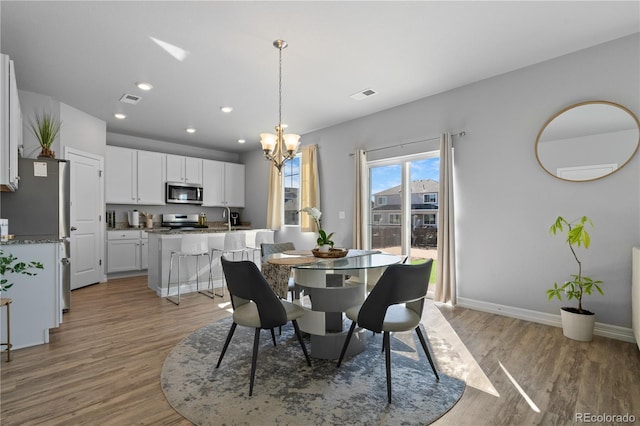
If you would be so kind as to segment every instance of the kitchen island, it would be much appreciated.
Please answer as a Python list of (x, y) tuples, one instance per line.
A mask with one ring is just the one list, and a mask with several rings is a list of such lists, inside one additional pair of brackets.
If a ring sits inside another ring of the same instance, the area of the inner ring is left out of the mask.
[[(62, 271), (61, 262), (63, 258), (62, 239), (44, 236), (42, 237), (25, 237), (0, 243), (0, 248), (6, 255), (13, 254), (19, 261), (27, 263), (33, 261), (42, 263), (43, 269), (33, 270), (37, 275), (32, 276), (7, 273), (5, 277), (13, 286), (3, 293), (0, 297), (12, 299), (11, 312), (11, 336), (12, 350), (42, 344), (49, 342), (49, 329), (58, 327), (62, 321)], [(1, 314), (0, 341), (6, 342), (5, 312), (3, 307)]]
[[(209, 247), (221, 247), (227, 232), (245, 232), (247, 247), (254, 247), (256, 233), (260, 231), (274, 232), (266, 229), (248, 229), (244, 227), (235, 227), (230, 231), (226, 228), (218, 228), (210, 227), (208, 228), (184, 230), (180, 229), (155, 229), (147, 230), (148, 236), (148, 287), (160, 297), (168, 297), (168, 281), (171, 252), (180, 249), (182, 235), (188, 233), (207, 234), (209, 242)], [(196, 291), (196, 283), (199, 278), (201, 291), (208, 285), (208, 275), (209, 271), (206, 261), (201, 261), (199, 270), (196, 270), (196, 258), (189, 258), (182, 261), (182, 265), (180, 269), (180, 293), (183, 294)], [(218, 289), (223, 286), (222, 271), (220, 262), (214, 258), (212, 264), (213, 286)], [(177, 269), (174, 264), (174, 277), (172, 277), (172, 295), (177, 292)], [(249, 249), (249, 258), (259, 264), (260, 260), (258, 255)]]

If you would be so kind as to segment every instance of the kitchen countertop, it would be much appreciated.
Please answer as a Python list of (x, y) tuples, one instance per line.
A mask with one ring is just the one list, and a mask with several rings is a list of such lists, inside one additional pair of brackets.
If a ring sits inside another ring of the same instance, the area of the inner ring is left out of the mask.
[(16, 235), (13, 239), (5, 241), (0, 241), (0, 245), (6, 245), (29, 244), (39, 244), (56, 243), (63, 242), (63, 239), (55, 235), (46, 235), (24, 236), (20, 236)]
[[(115, 228), (107, 228), (107, 231), (138, 230), (149, 233), (164, 234), (169, 234), (202, 233), (207, 233), (228, 232), (228, 227), (226, 224), (212, 223), (206, 228), (185, 229), (164, 227), (160, 226), (154, 226), (153, 228), (139, 227), (131, 227), (124, 223), (117, 223)], [(249, 225), (242, 225), (240, 226), (232, 227), (230, 231), (252, 230), (253, 228)]]

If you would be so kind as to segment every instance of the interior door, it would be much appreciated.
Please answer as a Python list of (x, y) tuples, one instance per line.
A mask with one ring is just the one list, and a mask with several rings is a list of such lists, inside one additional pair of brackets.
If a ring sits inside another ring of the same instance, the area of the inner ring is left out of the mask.
[(103, 197), (102, 158), (91, 154), (68, 150), (67, 157), (70, 162), (70, 183), (71, 263), (71, 290), (99, 282), (103, 274), (102, 259), (103, 246), (102, 201)]

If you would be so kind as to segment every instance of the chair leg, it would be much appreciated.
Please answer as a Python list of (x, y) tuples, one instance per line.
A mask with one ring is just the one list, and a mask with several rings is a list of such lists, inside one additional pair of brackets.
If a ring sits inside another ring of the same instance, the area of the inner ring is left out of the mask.
[(274, 329), (272, 329), (274, 328), (270, 329), (273, 343), (274, 347), (277, 346), (275, 335)]
[(307, 362), (307, 366), (311, 366), (311, 361), (310, 359), (305, 345), (298, 325), (297, 320), (292, 320), (296, 335), (301, 346)]
[(237, 323), (233, 322), (229, 331), (217, 364), (216, 363), (216, 368), (219, 368), (220, 365), (228, 347), (235, 330), (237, 326)]
[[(173, 265), (174, 256), (172, 255), (171, 254), (170, 261), (170, 265), (168, 277), (167, 288), (167, 300), (177, 305), (179, 304), (179, 298), (177, 302), (173, 300), (170, 295), (171, 281)], [(178, 278), (178, 291), (179, 289), (179, 280)], [(179, 258), (178, 261), (179, 263)], [(178, 271), (179, 272), (179, 268)]]
[(352, 321), (352, 323), (349, 330), (338, 361), (337, 366), (338, 367), (340, 367), (342, 361), (345, 354), (351, 338), (357, 323), (356, 321)]
[(387, 386), (388, 402), (390, 405), (392, 401), (391, 394), (391, 374), (390, 339), (390, 332), (384, 330), (383, 335), (383, 344), (385, 348), (385, 358), (386, 370)]
[(438, 382), (439, 380), (439, 376), (435, 367), (431, 354), (427, 345), (424, 337), (419, 325), (417, 326), (415, 330), (418, 335), (420, 341), (424, 351), (430, 364), (436, 378)]
[(209, 271), (208, 278), (208, 285), (206, 290), (200, 291), (198, 292), (201, 294), (213, 299), (215, 295), (215, 294), (213, 290), (212, 275), (212, 271), (211, 264), (212, 260), (210, 254), (207, 252), (206, 254), (202, 254), (202, 256), (207, 256), (208, 258)]
[(250, 384), (250, 389), (249, 396), (252, 396), (252, 392), (254, 383), (255, 372), (256, 368), (258, 351), (260, 334), (261, 328), (256, 328), (255, 330), (253, 350), (252, 359), (251, 371)]

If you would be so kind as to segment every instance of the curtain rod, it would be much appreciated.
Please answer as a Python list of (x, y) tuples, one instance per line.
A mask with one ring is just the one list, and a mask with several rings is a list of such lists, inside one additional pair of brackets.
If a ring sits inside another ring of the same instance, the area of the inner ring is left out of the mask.
[[(436, 137), (432, 137), (427, 139), (422, 139), (414, 141), (406, 142), (388, 146), (366, 150), (365, 151), (366, 153), (393, 148), (399, 147), (401, 148), (405, 146), (418, 143), (431, 141), (440, 139), (441, 135)], [(466, 131), (463, 130), (456, 133), (451, 134), (451, 136), (462, 137), (466, 136)], [(354, 155), (353, 153), (349, 155)]]

